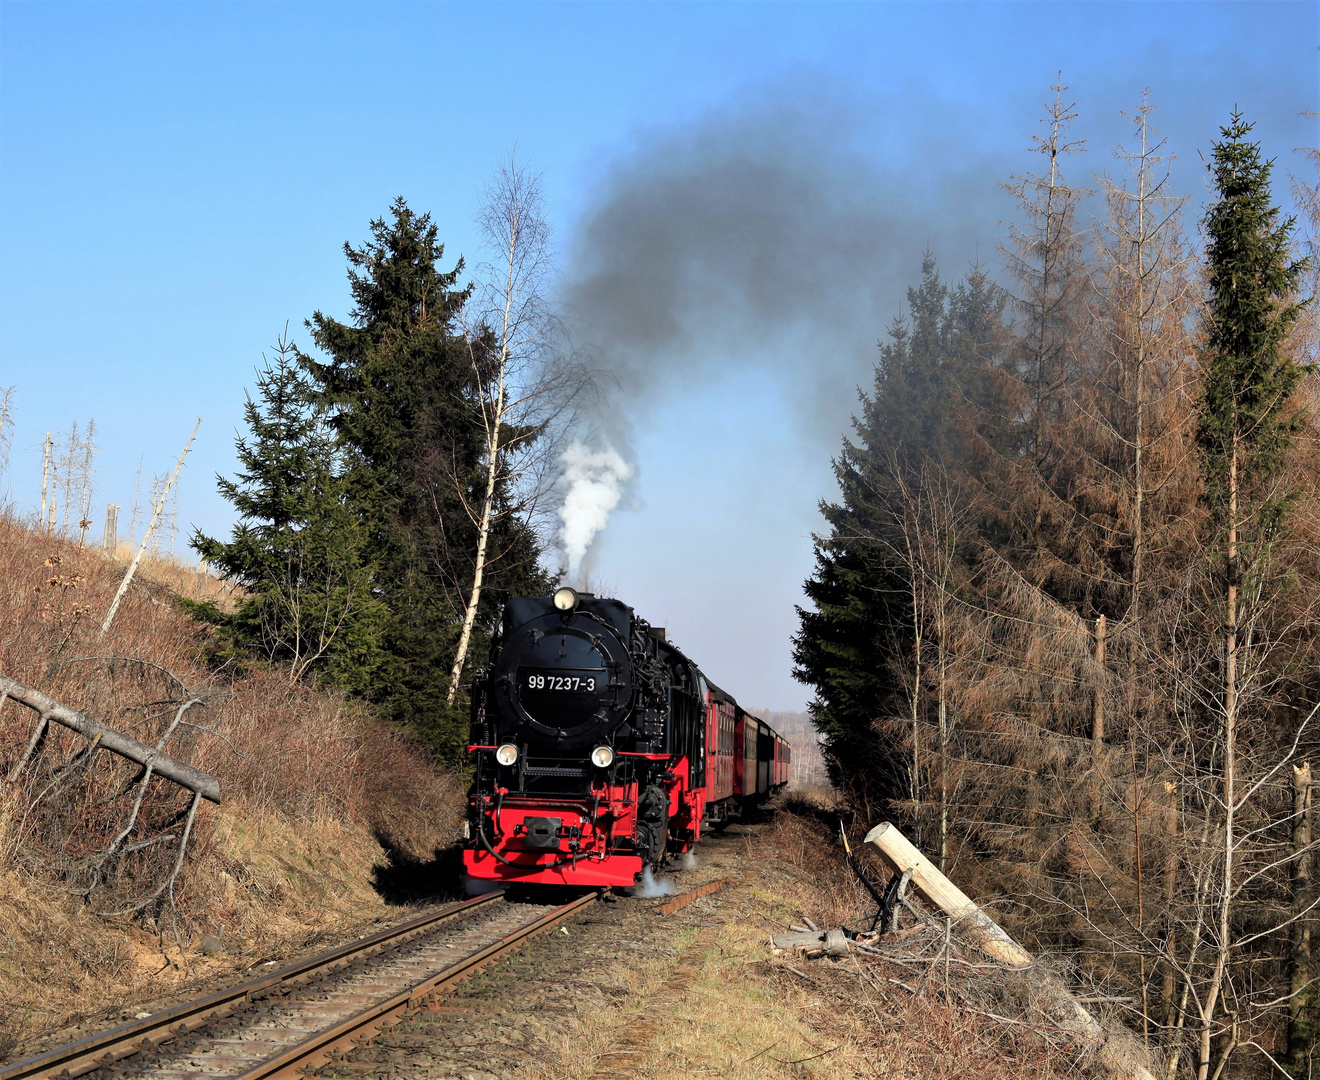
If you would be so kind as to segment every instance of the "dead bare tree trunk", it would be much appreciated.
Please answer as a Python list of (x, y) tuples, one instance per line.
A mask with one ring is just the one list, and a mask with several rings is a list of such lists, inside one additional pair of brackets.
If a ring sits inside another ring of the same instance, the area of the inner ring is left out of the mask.
[[(43, 530), (50, 531), (48, 524), (48, 496), (51, 468), (52, 439), (51, 432), (46, 432), (43, 446), (43, 464), (41, 514), (40, 523)], [(51, 497), (53, 501), (53, 492), (50, 492)]]
[(1313, 953), (1311, 910), (1315, 904), (1313, 873), (1313, 780), (1309, 761), (1293, 768), (1293, 818), (1292, 837), (1293, 869), (1291, 886), (1293, 920), (1290, 937), (1287, 1063), (1301, 1075), (1311, 1051), (1320, 1035), (1312, 1015), (1320, 995), (1316, 988), (1317, 973)]
[(1018, 201), (1025, 224), (1011, 226), (1007, 254), (1009, 271), (1019, 284), (1015, 304), (1023, 319), (1019, 381), (1026, 402), (1021, 434), (1024, 443), (1022, 456), (1023, 520), (1031, 513), (1031, 543), (1037, 565), (1046, 563), (1048, 520), (1059, 495), (1054, 486), (1058, 467), (1056, 437), (1061, 423), (1070, 356), (1081, 325), (1081, 304), (1088, 280), (1076, 225), (1077, 204), (1085, 192), (1068, 184), (1063, 174), (1064, 156), (1084, 150), (1084, 140), (1067, 140), (1068, 127), (1076, 117), (1073, 104), (1063, 102), (1062, 73), (1053, 88), (1055, 98), (1045, 106), (1048, 137), (1033, 137), (1034, 149), (1045, 157), (1049, 165), (1041, 173), (1015, 176), (1009, 188)]
[(74, 468), (77, 454), (76, 450), (79, 440), (79, 430), (76, 420), (71, 426), (67, 434), (67, 440), (64, 446), (63, 464), (64, 470), (64, 499), (60, 530), (62, 535), (68, 536), (69, 512), (73, 498), (74, 484)]
[(80, 493), (78, 526), (79, 530), (79, 546), (84, 546), (87, 532), (91, 525), (90, 510), (93, 487), (92, 477), (94, 457), (96, 450), (94, 420), (89, 420), (81, 448), (82, 458), (80, 469), (81, 489)]
[[(154, 748), (108, 727), (101, 722), (67, 706), (32, 688), (0, 674), (0, 701), (13, 700), (26, 706), (38, 715), (38, 725), (27, 751), (16, 763), (6, 780), (14, 782), (29, 759), (32, 748), (49, 723), (54, 722), (79, 733), (91, 743), (143, 766), (218, 805), (221, 800), (219, 783), (217, 778), (161, 753), (163, 744)], [(188, 706), (179, 712), (180, 718)]]
[(166, 498), (184, 463), (202, 421), (199, 417), (174, 470), (155, 504), (152, 517), (147, 527), (142, 540), (123, 578), (100, 629), (102, 637), (109, 628), (121, 602), (128, 589), (163, 508)]
[(915, 837), (919, 844), (921, 839), (920, 815), (921, 740), (920, 735), (920, 710), (923, 669), (922, 661), (924, 610), (921, 593), (921, 572), (920, 555), (914, 544), (912, 533), (917, 527), (915, 522), (905, 522), (904, 534), (907, 547), (909, 587), (913, 621), (913, 670), (910, 707), (911, 735), (912, 739), (909, 784), (909, 797), (911, 802)]
[(4, 475), (9, 469), (12, 434), (14, 426), (13, 409), (13, 403), (15, 388), (11, 386), (6, 388), (0, 388), (0, 476)]

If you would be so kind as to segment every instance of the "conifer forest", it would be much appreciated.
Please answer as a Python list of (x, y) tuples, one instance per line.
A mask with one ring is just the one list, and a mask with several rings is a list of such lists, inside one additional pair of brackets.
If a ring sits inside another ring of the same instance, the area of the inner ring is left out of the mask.
[[(1320, 419), (1316, 406), (1316, 187), (1281, 174), (1260, 153), (1247, 118), (1233, 114), (1205, 155), (1210, 192), (1199, 221), (1169, 181), (1168, 152), (1143, 105), (1113, 168), (1084, 192), (1066, 97), (1056, 98), (1032, 168), (1010, 182), (1020, 211), (1003, 244), (1003, 277), (980, 265), (951, 283), (930, 254), (880, 345), (873, 384), (861, 395), (853, 429), (834, 462), (839, 494), (828, 501), (794, 653), (834, 779), (872, 819), (897, 814), (941, 867), (998, 898), (1005, 922), (1076, 965), (1098, 995), (1118, 1001), (1131, 1028), (1169, 1054), (1170, 1076), (1225, 1077), (1264, 1055), (1280, 1074), (1312, 1075), (1320, 1014), (1313, 766), (1320, 744)], [(1284, 214), (1281, 195), (1291, 195), (1301, 212)]]

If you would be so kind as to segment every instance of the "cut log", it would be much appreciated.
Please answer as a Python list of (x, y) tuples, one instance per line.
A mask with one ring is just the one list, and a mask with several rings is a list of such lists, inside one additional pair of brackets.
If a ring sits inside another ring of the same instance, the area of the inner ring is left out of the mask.
[[(976, 947), (1011, 969), (1021, 970), (1032, 965), (1033, 957), (983, 911), (890, 823), (882, 823), (868, 833), (865, 840), (874, 846), (897, 875), (911, 871), (911, 883), (925, 899), (945, 914), (963, 937)], [(1077, 1033), (1088, 1043), (1101, 1048), (1100, 1063), (1110, 1074), (1133, 1077), (1137, 1080), (1154, 1080), (1153, 1073), (1139, 1061), (1141, 1050), (1126, 1030), (1110, 1033), (1079, 1003), (1059, 980), (1046, 976), (1041, 987), (1050, 998), (1050, 1011), (1060, 1026)]]
[(33, 709), (41, 718), (39, 724), (54, 722), (78, 732), (90, 741), (98, 741), (101, 747), (143, 766), (150, 764), (154, 773), (194, 792), (202, 798), (216, 804), (221, 802), (219, 780), (213, 776), (183, 763), (139, 741), (60, 703), (44, 694), (0, 675), (0, 693)]
[(815, 931), (802, 931), (804, 932), (772, 935), (771, 941), (774, 948), (786, 951), (791, 951), (798, 948), (809, 949), (822, 947), (825, 939), (825, 932)]

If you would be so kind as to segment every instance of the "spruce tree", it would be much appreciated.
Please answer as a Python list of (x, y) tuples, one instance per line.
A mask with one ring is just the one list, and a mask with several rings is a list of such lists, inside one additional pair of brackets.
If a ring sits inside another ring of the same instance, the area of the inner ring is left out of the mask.
[[(447, 272), (439, 267), (445, 251), (430, 215), (416, 213), (399, 197), (387, 217), (371, 221), (371, 239), (361, 247), (345, 245), (353, 307), (348, 323), (317, 312), (307, 324), (324, 360), (305, 354), (301, 359), (347, 455), (347, 498), (365, 533), (377, 564), (375, 594), (388, 611), (382, 634), (383, 663), (376, 669), (367, 693), (393, 719), (409, 724), (449, 757), (460, 754), (468, 725), (461, 705), (445, 708), (443, 685), (454, 656), (477, 548), (476, 527), (470, 508), (481, 501), (484, 430), (478, 390), (485, 373), (485, 337), (462, 335), (459, 317), (470, 291), (461, 284), (462, 258)], [(535, 539), (524, 529), (515, 536), (495, 536), (491, 543), (519, 549), (496, 568), (483, 597), (477, 632), (488, 631), (506, 591), (538, 587)]]
[(195, 531), (191, 545), (222, 575), (243, 587), (242, 597), (233, 613), (222, 613), (214, 604), (189, 604), (193, 613), (219, 626), (226, 649), (232, 656), (250, 652), (286, 667), (293, 681), (311, 674), (358, 692), (367, 688), (380, 661), (378, 638), (383, 610), (373, 595), (374, 568), (360, 524), (347, 506), (340, 459), (323, 410), (313, 405), (292, 344), (284, 337), (257, 380), (258, 402), (249, 397), (244, 408), (248, 435), (235, 443), (241, 470), (234, 480), (217, 477), (219, 490), (241, 517), (226, 543)]
[[(1283, 351), (1283, 343), (1302, 312), (1302, 303), (1292, 301), (1307, 263), (1289, 259), (1294, 218), (1280, 221), (1280, 209), (1271, 202), (1270, 179), (1273, 162), (1262, 160), (1259, 144), (1244, 141), (1253, 127), (1236, 112), (1213, 151), (1211, 170), (1217, 200), (1206, 213), (1208, 306), (1206, 322), (1205, 372), (1198, 435), (1207, 487), (1206, 501), (1226, 526), (1233, 469), (1244, 484), (1277, 468), (1295, 427), (1287, 406), (1306, 369)], [(1257, 521), (1267, 526), (1283, 508), (1276, 500), (1260, 505)]]
[[(1263, 557), (1280, 530), (1285, 512), (1296, 494), (1273, 483), (1298, 424), (1289, 404), (1306, 369), (1284, 350), (1284, 344), (1303, 307), (1293, 299), (1306, 264), (1289, 259), (1292, 219), (1282, 220), (1269, 192), (1272, 163), (1261, 158), (1259, 144), (1245, 141), (1253, 126), (1235, 112), (1212, 153), (1211, 174), (1217, 198), (1206, 214), (1208, 298), (1202, 398), (1197, 429), (1207, 503), (1215, 530), (1210, 546), (1221, 557), (1223, 660), (1221, 683), (1214, 689), (1218, 702), (1216, 762), (1223, 812), (1222, 872), (1216, 904), (1215, 946), (1218, 960), (1201, 1009), (1199, 1079), (1204, 1080), (1226, 970), (1235, 945), (1240, 837), (1237, 815), (1246, 803), (1239, 790), (1239, 728), (1243, 721), (1242, 682), (1252, 660), (1253, 638), (1242, 631), (1245, 615), (1269, 602), (1268, 560)], [(1295, 994), (1290, 1004), (1289, 1064), (1300, 1071), (1313, 1030), (1314, 991), (1309, 984), (1314, 972), (1297, 973), (1297, 954), (1293, 954)]]
[(832, 775), (869, 803), (898, 798), (914, 791), (915, 754), (910, 761), (892, 735), (882, 737), (878, 729), (915, 707), (909, 664), (920, 664), (923, 635), (919, 605), (922, 583), (916, 579), (910, 545), (911, 496), (931, 470), (956, 478), (965, 473), (972, 459), (968, 436), (972, 403), (991, 408), (995, 385), (985, 377), (985, 368), (998, 360), (1008, 338), (1002, 322), (1003, 299), (978, 270), (951, 292), (942, 282), (930, 253), (923, 259), (921, 284), (908, 290), (908, 315), (894, 320), (881, 347), (872, 392), (860, 394), (861, 410), (834, 466), (840, 499), (820, 505), (830, 531), (816, 538), (816, 570), (803, 588), (816, 610), (798, 609), (801, 629), (795, 639), (795, 677), (813, 688), (812, 719), (823, 736)]

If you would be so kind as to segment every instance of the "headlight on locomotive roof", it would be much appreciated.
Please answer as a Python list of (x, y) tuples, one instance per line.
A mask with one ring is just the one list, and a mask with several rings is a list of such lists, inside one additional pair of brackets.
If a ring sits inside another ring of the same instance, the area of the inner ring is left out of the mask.
[(565, 586), (556, 590), (553, 596), (553, 603), (556, 609), (562, 612), (570, 612), (576, 608), (578, 601), (578, 595), (573, 588)]
[(605, 768), (609, 766), (614, 759), (614, 752), (611, 747), (604, 745), (594, 747), (590, 757), (593, 764), (600, 768)]
[(495, 753), (496, 760), (500, 765), (507, 766), (513, 765), (516, 761), (518, 756), (518, 748), (513, 744), (506, 743), (498, 747)]

